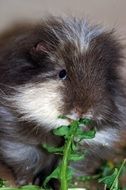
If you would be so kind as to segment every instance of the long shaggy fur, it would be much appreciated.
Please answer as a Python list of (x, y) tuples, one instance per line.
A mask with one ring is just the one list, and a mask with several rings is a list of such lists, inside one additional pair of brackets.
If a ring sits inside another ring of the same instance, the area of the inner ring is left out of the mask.
[[(41, 148), (41, 144), (46, 143), (57, 146), (62, 145), (62, 139), (53, 136), (51, 130), (61, 125), (68, 125), (70, 120), (63, 120), (58, 118), (59, 115), (66, 115), (71, 118), (75, 119), (80, 118), (89, 117), (94, 121), (97, 132), (96, 137), (92, 140), (87, 140), (78, 144), (79, 148), (83, 151), (84, 147), (88, 147), (89, 152), (86, 160), (70, 164), (77, 169), (76, 175), (92, 172), (98, 165), (101, 159), (113, 158), (117, 153), (120, 154), (121, 150), (125, 145), (126, 109), (126, 96), (125, 79), (119, 74), (120, 68), (125, 67), (123, 60), (122, 47), (113, 32), (104, 31), (100, 26), (92, 26), (86, 21), (82, 19), (70, 18), (65, 19), (52, 17), (37, 24), (16, 26), (16, 27), (2, 34), (0, 38), (0, 131), (0, 161), (11, 169), (17, 184), (20, 185), (28, 183), (39, 171), (43, 171), (43, 177), (51, 172), (57, 161), (57, 157), (49, 154)], [(66, 77), (62, 79), (59, 76), (59, 72), (66, 69)], [(90, 167), (90, 160), (92, 160), (92, 167)]]

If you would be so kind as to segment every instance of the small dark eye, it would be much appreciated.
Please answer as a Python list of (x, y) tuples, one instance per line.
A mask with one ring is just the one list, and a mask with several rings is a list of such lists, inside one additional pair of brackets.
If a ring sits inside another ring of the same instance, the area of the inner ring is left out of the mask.
[(66, 79), (67, 74), (65, 69), (64, 69), (60, 71), (59, 74), (59, 78), (64, 80), (65, 79)]

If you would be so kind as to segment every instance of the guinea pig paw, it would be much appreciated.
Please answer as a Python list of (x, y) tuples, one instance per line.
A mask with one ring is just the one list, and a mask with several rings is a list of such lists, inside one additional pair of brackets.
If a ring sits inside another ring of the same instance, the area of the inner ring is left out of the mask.
[[(45, 174), (44, 176), (42, 172), (41, 172), (39, 173), (34, 177), (33, 181), (33, 185), (42, 186), (43, 186), (43, 183), (45, 179)], [(59, 190), (60, 188), (59, 189), (60, 186), (59, 181), (55, 179), (51, 179), (48, 184), (49, 187), (51, 187), (51, 189), (55, 190)]]
[(19, 186), (25, 185), (28, 184), (27, 180), (22, 178), (18, 178), (16, 181), (16, 185)]
[(35, 185), (42, 186), (43, 183), (45, 179), (45, 174), (44, 176), (42, 172), (39, 172), (34, 178), (32, 184)]

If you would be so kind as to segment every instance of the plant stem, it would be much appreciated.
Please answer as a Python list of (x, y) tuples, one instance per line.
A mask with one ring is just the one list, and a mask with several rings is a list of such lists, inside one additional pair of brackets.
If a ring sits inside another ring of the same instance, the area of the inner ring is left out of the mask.
[(68, 190), (68, 179), (67, 181), (68, 176), (67, 178), (68, 174), (67, 176), (68, 168), (69, 156), (71, 153), (71, 146), (74, 139), (74, 137), (76, 133), (77, 129), (79, 125), (79, 122), (77, 121), (73, 121), (70, 126), (71, 127), (71, 131), (70, 138), (66, 140), (66, 142), (64, 146), (63, 157), (63, 159), (61, 163), (60, 179), (61, 185), (61, 190)]

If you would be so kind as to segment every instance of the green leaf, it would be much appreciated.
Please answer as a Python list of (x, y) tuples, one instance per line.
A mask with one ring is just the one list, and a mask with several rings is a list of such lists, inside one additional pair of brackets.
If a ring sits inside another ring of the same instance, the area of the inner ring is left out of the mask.
[(69, 182), (72, 178), (73, 176), (73, 172), (74, 173), (72, 168), (70, 167), (68, 167), (67, 170), (67, 179)]
[(44, 185), (45, 189), (47, 185), (47, 184), (52, 178), (57, 179), (59, 179), (60, 171), (59, 165), (51, 174), (47, 177), (46, 178), (43, 185)]
[(48, 151), (50, 153), (63, 153), (63, 151), (64, 147), (55, 147), (45, 144), (43, 144), (42, 147)]
[(58, 136), (64, 136), (68, 138), (69, 136), (70, 128), (67, 126), (62, 126), (58, 128), (53, 130), (53, 133)]
[(88, 118), (83, 118), (85, 119), (80, 119), (79, 122), (81, 124), (87, 125), (86, 126), (94, 124), (93, 123), (93, 121), (92, 120)]
[(78, 151), (77, 150), (77, 146), (74, 141), (73, 143), (72, 141), (71, 146), (71, 150), (74, 152)]
[(7, 187), (0, 187), (0, 190), (19, 190), (17, 188)]
[(79, 161), (83, 159), (84, 159), (84, 155), (80, 155), (76, 153), (72, 153), (74, 154), (70, 154), (69, 159), (69, 160), (74, 161)]
[[(109, 176), (107, 176), (100, 179), (99, 179), (99, 182), (102, 182), (107, 185), (108, 188), (111, 188), (112, 185), (113, 183), (114, 182), (113, 188), (115, 188), (115, 190), (118, 190), (118, 178), (116, 179), (116, 178), (118, 174), (118, 169), (116, 167), (113, 174)], [(116, 179), (116, 180), (115, 180)], [(115, 182), (114, 182), (115, 181)]]
[(41, 189), (37, 186), (31, 185), (27, 185), (20, 188), (22, 190), (39, 190)]
[(0, 180), (0, 187), (3, 187), (5, 183), (5, 181), (1, 179)]
[(96, 131), (95, 130), (85, 131), (80, 128), (78, 128), (77, 131), (76, 135), (77, 137), (80, 141), (84, 139), (91, 139), (95, 137)]
[(64, 115), (61, 115), (57, 117), (60, 119), (68, 119), (68, 117)]
[(34, 185), (25, 185), (27, 186), (18, 187), (20, 188), (8, 187), (1, 187), (0, 190), (41, 190), (43, 189), (39, 187)]
[(126, 159), (124, 159), (119, 169), (115, 168), (114, 173), (112, 175), (104, 177), (100, 179), (99, 178), (99, 182), (102, 182), (106, 184), (108, 188), (109, 186), (110, 190), (119, 190), (119, 178), (123, 169), (126, 162)]
[(72, 128), (75, 129), (78, 127), (79, 127), (79, 121), (77, 120), (75, 120), (70, 124), (71, 128), (72, 130)]

